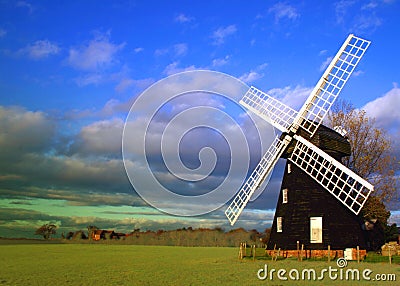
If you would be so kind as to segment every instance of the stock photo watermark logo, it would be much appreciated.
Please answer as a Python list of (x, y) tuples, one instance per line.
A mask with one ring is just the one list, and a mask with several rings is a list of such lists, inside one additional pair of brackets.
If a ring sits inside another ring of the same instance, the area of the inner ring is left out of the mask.
[[(208, 213), (221, 207), (239, 190), (251, 168), (252, 157), (260, 157), (269, 146), (275, 136), (273, 127), (246, 111), (239, 105), (239, 101), (249, 88), (248, 86), (238, 79), (222, 73), (204, 70), (198, 70), (176, 74), (158, 81), (138, 96), (133, 103), (125, 122), (122, 144), (124, 166), (130, 182), (137, 193), (150, 205), (165, 213), (181, 216), (195, 216)], [(255, 193), (251, 199), (256, 199), (260, 193)], [(255, 163), (258, 158), (253, 158)]]
[(330, 266), (326, 268), (322, 268), (321, 270), (316, 270), (312, 268), (305, 268), (301, 270), (294, 268), (288, 270), (283, 268), (278, 269), (272, 268), (269, 269), (266, 263), (263, 268), (260, 268), (257, 272), (257, 277), (259, 280), (280, 281), (322, 281), (328, 279), (334, 281), (396, 281), (396, 274), (390, 273), (389, 274), (375, 273), (370, 269), (368, 268), (361, 270), (357, 268), (347, 268), (349, 262), (344, 258), (340, 258), (336, 260), (337, 267)]

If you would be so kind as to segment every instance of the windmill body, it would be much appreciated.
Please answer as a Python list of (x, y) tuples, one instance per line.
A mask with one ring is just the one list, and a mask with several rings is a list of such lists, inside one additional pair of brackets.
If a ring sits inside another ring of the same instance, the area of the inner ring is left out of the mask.
[[(289, 180), (301, 177), (304, 183), (299, 192), (292, 191), (285, 194), (287, 188), (282, 189), (280, 200), (289, 195), (296, 198), (293, 204), (304, 205), (303, 215), (297, 214), (291, 215), (287, 212), (286, 223), (281, 216), (276, 216), (274, 223), (277, 234), (283, 231), (283, 227), (289, 227), (290, 223), (296, 225), (296, 219), (302, 219), (307, 222), (301, 227), (301, 223), (297, 223), (298, 227), (303, 233), (309, 231), (313, 245), (322, 247), (325, 243), (329, 243), (329, 239), (323, 239), (323, 234), (334, 233), (335, 229), (329, 222), (334, 220), (327, 217), (348, 217), (349, 221), (356, 218), (373, 190), (373, 186), (368, 182), (340, 163), (340, 157), (346, 155), (346, 144), (340, 144), (340, 140), (330, 140), (330, 144), (341, 148), (337, 150), (331, 146), (326, 146), (323, 141), (324, 135), (329, 134), (325, 127), (321, 127), (321, 123), (367, 49), (370, 42), (350, 34), (342, 45), (302, 107), (298, 112), (276, 99), (254, 87), (250, 88), (240, 102), (246, 108), (270, 123), (283, 133), (277, 136), (257, 166), (226, 209), (225, 214), (232, 225), (236, 222), (245, 207), (255, 192), (263, 183), (265, 179), (272, 171), (280, 156), (288, 157), (287, 169), (296, 166), (292, 169), (299, 175), (285, 177), (283, 184), (291, 184)], [(318, 201), (330, 197), (325, 201), (331, 205), (322, 213), (315, 209), (315, 216), (311, 212), (312, 205), (318, 205)], [(284, 211), (286, 207), (278, 204), (277, 212)], [(353, 238), (352, 242), (357, 243), (358, 236)], [(346, 235), (343, 228), (339, 235)], [(332, 130), (330, 135), (335, 134), (340, 135)], [(337, 243), (338, 247), (342, 247), (343, 243)], [(329, 227), (329, 232), (323, 229)]]
[[(358, 246), (364, 250), (367, 246), (364, 232), (361, 228), (363, 221), (356, 215), (345, 207), (319, 184), (293, 163), (287, 160), (273, 223), (267, 249), (279, 248), (284, 249), (297, 249), (297, 241), (307, 249), (327, 249), (328, 245), (333, 249), (342, 249)], [(303, 136), (329, 155), (339, 161), (342, 157), (350, 155), (350, 145), (347, 139), (333, 130), (321, 125), (313, 137), (309, 138), (305, 132), (299, 131)], [(290, 145), (281, 158), (290, 157), (294, 147)]]

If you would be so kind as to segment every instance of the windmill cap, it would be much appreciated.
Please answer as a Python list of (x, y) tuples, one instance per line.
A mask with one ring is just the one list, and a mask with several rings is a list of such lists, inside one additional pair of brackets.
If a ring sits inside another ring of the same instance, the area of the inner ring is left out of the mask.
[(338, 133), (344, 137), (348, 134), (347, 130), (345, 130), (343, 126), (335, 126), (333, 129)]

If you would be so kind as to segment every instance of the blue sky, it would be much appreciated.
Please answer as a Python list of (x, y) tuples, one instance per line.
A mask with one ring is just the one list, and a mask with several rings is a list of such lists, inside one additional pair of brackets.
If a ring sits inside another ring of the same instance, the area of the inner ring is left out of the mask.
[[(212, 70), (228, 74), (269, 93), (295, 108), (299, 108), (348, 34), (353, 33), (373, 42), (340, 96), (375, 118), (378, 126), (387, 130), (394, 146), (394, 154), (400, 154), (399, 139), (400, 113), (396, 107), (400, 106), (398, 39), (400, 25), (400, 1), (341, 1), (115, 1), (108, 3), (96, 1), (0, 1), (0, 236), (30, 236), (34, 227), (50, 221), (58, 224), (63, 232), (92, 225), (124, 231), (136, 229), (168, 229), (180, 227), (229, 227), (222, 208), (204, 216), (182, 217), (165, 214), (149, 206), (135, 193), (126, 176), (121, 155), (122, 130), (131, 105), (144, 90), (161, 79), (179, 72), (201, 69)], [(263, 230), (270, 226), (284, 162), (279, 162), (266, 191), (254, 202), (249, 205), (236, 226)], [(181, 98), (165, 108), (157, 120), (165, 125), (170, 111), (198, 105), (222, 106), (233, 118), (240, 118), (242, 111), (207, 95), (198, 94)], [(196, 167), (198, 152), (204, 145), (225, 149), (224, 140), (214, 134), (203, 141), (204, 136), (193, 134), (185, 139), (183, 161)], [(169, 181), (156, 147), (152, 159), (159, 178), (166, 176), (166, 184), (183, 192), (189, 187), (177, 181)], [(223, 181), (226, 172), (225, 163), (221, 163), (211, 179), (200, 184), (199, 188), (204, 191)], [(250, 165), (254, 167), (259, 152), (254, 151)], [(399, 217), (395, 211), (390, 220), (400, 222)]]

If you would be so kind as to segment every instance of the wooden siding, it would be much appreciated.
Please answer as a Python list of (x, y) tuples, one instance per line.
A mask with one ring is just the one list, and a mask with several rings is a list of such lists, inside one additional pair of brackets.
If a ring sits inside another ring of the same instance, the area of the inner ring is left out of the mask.
[[(316, 182), (295, 165), (291, 163), (291, 172), (288, 173), (288, 162), (287, 162), (281, 188), (271, 232), (270, 239), (267, 245), (267, 249), (279, 248), (289, 250), (297, 249), (297, 241), (305, 246), (306, 249), (327, 249), (328, 245), (333, 249), (337, 249), (354, 248), (358, 246), (362, 249), (366, 249), (366, 241), (361, 226), (362, 222), (359, 218), (346, 208), (335, 197), (325, 190)], [(311, 141), (314, 144), (338, 160), (345, 155), (350, 154), (350, 146), (347, 140), (334, 131), (322, 125)], [(322, 243), (310, 243), (310, 217), (322, 217)], [(277, 232), (277, 226), (276, 221), (277, 217), (283, 217), (282, 232)], [(282, 203), (283, 189), (288, 189), (287, 193), (288, 203)], [(290, 147), (286, 154), (290, 153)]]
[[(314, 136), (310, 139), (309, 133), (301, 129), (299, 131), (297, 134), (308, 140), (319, 148), (328, 152), (332, 152), (337, 154), (336, 156), (342, 157), (351, 155), (351, 149), (348, 140), (335, 131), (325, 126), (321, 125), (320, 126)], [(283, 158), (287, 158), (292, 152), (294, 148), (296, 142), (294, 139), (286, 151), (282, 156)]]

